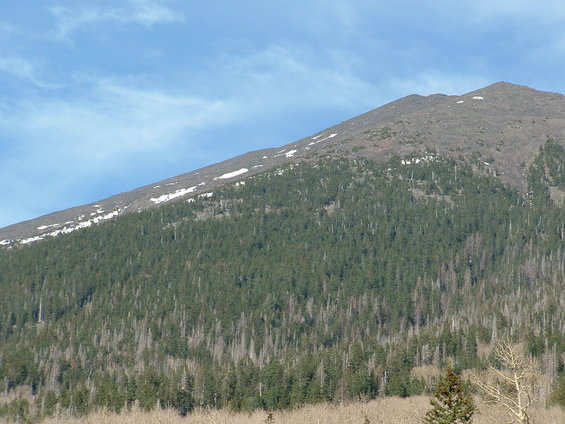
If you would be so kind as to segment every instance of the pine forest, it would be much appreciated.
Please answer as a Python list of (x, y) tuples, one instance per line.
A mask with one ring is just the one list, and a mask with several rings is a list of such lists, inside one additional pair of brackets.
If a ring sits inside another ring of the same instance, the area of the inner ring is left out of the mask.
[(449, 158), (430, 150), (421, 161), (407, 161), (398, 156), (383, 162), (321, 156), (303, 160), (220, 187), (211, 194), (123, 216), (106, 223), (25, 247), (0, 250), (0, 418), (32, 422), (64, 411), (76, 417), (104, 408), (118, 413), (136, 405), (141, 409), (174, 408), (183, 416), (196, 407), (241, 411), (286, 409), (319, 402), (362, 401), (387, 396), (432, 395), (446, 365), (460, 372), (487, 368), (484, 349), (503, 338), (524, 343), (528, 355), (540, 365), (535, 391), (541, 402), (565, 403), (565, 207), (558, 194), (565, 190), (565, 150), (549, 138), (529, 167), (522, 169), (528, 188), (521, 193), (488, 172), (479, 157)]

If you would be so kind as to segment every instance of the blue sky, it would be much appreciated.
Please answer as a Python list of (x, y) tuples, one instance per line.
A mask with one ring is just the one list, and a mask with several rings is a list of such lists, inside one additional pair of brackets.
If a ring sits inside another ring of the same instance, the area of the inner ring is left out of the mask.
[(413, 92), (424, 95), (435, 93), (461, 94), (502, 80), (565, 94), (565, 3), (560, 0), (387, 1), (279, 0), (200, 1), (188, 0), (24, 0), (6, 3), (0, 13), (0, 227), (58, 210), (90, 202), (198, 168), (252, 150), (286, 144)]

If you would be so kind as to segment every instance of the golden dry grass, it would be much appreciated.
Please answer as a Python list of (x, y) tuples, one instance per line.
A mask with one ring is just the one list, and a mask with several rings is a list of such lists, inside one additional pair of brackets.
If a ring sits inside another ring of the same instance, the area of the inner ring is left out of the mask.
[[(429, 397), (420, 396), (405, 399), (395, 398), (378, 399), (367, 403), (354, 403), (343, 405), (324, 404), (312, 405), (291, 411), (274, 411), (273, 416), (274, 420), (273, 424), (366, 424), (366, 417), (371, 424), (418, 424), (429, 407)], [(72, 418), (56, 417), (45, 420), (42, 424), (135, 424), (139, 423), (148, 424), (265, 424), (268, 415), (264, 410), (251, 413), (236, 413), (225, 411), (196, 411), (186, 417), (180, 417), (174, 410), (158, 410), (146, 413), (136, 410), (122, 414), (113, 414), (106, 412), (97, 412), (83, 418)], [(479, 412), (475, 415), (474, 424), (507, 424), (511, 421), (505, 415), (504, 410), (477, 401)], [(532, 424), (565, 424), (565, 411), (555, 407), (550, 409), (542, 408), (532, 409)]]

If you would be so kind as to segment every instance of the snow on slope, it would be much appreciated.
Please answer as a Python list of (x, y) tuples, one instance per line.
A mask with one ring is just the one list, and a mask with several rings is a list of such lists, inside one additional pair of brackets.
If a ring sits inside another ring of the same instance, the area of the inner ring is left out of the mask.
[(227, 173), (224, 174), (218, 177), (214, 178), (214, 180), (223, 179), (230, 179), (248, 172), (249, 170), (246, 168), (242, 168), (239, 170)]
[(169, 201), (176, 198), (180, 197), (193, 192), (197, 189), (198, 186), (192, 186), (192, 187), (185, 189), (181, 189), (176, 191), (172, 193), (162, 195), (156, 198), (152, 198), (149, 200), (156, 204), (157, 204)]

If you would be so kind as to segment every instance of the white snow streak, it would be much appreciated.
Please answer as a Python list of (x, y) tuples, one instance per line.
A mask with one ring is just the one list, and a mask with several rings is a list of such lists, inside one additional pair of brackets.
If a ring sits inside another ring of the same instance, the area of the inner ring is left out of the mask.
[(68, 221), (66, 222), (61, 224), (61, 223), (52, 224), (50, 225), (44, 225), (36, 228), (39, 230), (45, 230), (49, 228), (56, 228), (71, 224), (75, 223), (73, 222), (75, 221)]
[(50, 225), (45, 225), (37, 227), (37, 229), (41, 231), (42, 230), (43, 230), (53, 227), (59, 227), (62, 225), (60, 224), (52, 224)]
[(480, 96), (474, 96), (473, 99), (476, 100), (484, 100), (484, 98)]
[(285, 156), (288, 158), (295, 156), (293, 155), (298, 151), (296, 150), (291, 150), (287, 152), (286, 151)]
[(242, 169), (228, 173), (222, 175), (218, 177), (214, 178), (214, 180), (221, 179), (229, 179), (243, 174), (249, 171), (247, 168), (242, 168)]
[(43, 240), (43, 237), (41, 236), (37, 236), (33, 237), (21, 240), (20, 243), (23, 244), (28, 244), (36, 241)]
[(162, 195), (156, 198), (152, 198), (150, 199), (153, 203), (157, 204), (169, 201), (175, 198), (177, 198), (193, 192), (197, 189), (197, 186), (194, 186), (187, 189), (181, 189), (176, 191), (172, 193)]
[(328, 136), (324, 138), (318, 140), (314, 142), (309, 143), (308, 145), (314, 145), (326, 140), (327, 140), (334, 137), (338, 135), (337, 133), (333, 133)]

